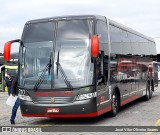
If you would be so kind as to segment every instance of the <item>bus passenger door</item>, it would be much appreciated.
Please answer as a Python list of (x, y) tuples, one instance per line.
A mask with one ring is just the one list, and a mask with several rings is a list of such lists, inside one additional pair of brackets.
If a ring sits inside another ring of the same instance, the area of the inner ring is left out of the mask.
[(99, 106), (98, 105), (98, 110), (101, 109), (102, 109), (107, 106), (108, 106), (110, 100), (109, 99), (109, 93), (107, 84), (108, 76), (108, 56), (104, 56), (104, 52), (101, 51), (98, 56), (97, 60), (96, 61), (97, 65), (96, 67), (96, 71), (97, 87), (97, 103)]

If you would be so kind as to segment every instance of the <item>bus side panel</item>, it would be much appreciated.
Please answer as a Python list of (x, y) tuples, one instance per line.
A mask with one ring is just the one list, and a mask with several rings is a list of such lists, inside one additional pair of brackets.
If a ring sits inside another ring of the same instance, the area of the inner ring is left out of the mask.
[(97, 89), (97, 107), (98, 115), (100, 115), (104, 113), (109, 112), (111, 109), (111, 101), (110, 97), (109, 88), (107, 85), (103, 85), (99, 86), (98, 84)]
[(152, 59), (150, 58), (145, 57), (123, 56), (117, 55), (117, 56), (113, 58), (114, 54), (111, 58), (111, 84), (113, 89), (113, 91), (116, 86), (120, 92), (121, 106), (126, 104), (145, 95), (146, 93), (146, 84), (148, 80), (152, 80), (152, 78), (153, 77), (149, 76), (149, 66), (152, 62)]
[(146, 83), (149, 79), (149, 81), (153, 80), (153, 76), (149, 75), (149, 65), (151, 65), (153, 60), (155, 59), (156, 51), (155, 45), (153, 41), (142, 36), (137, 33), (135, 33), (132, 31), (111, 21), (109, 25), (110, 39), (110, 49), (111, 47), (110, 54), (110, 67), (111, 73), (110, 82), (113, 89), (114, 91), (114, 87), (118, 87), (117, 88), (120, 92), (121, 105), (123, 105), (136, 99), (141, 97), (146, 94)]
[(119, 55), (111, 55), (111, 77), (110, 82), (114, 91), (115, 88), (117, 88), (118, 91), (119, 89), (120, 96), (119, 94), (121, 101), (126, 100), (127, 100), (131, 97), (130, 96), (129, 94), (133, 91), (131, 91), (132, 89), (132, 85), (131, 85), (133, 80), (133, 76), (131, 76), (131, 70), (133, 63), (132, 59), (130, 57)]

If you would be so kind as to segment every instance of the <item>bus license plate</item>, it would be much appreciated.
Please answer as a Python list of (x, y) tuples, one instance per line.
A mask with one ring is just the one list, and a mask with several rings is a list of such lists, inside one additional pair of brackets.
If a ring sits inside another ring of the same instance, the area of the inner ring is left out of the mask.
[(47, 108), (47, 113), (59, 113), (60, 111), (60, 109), (58, 108)]

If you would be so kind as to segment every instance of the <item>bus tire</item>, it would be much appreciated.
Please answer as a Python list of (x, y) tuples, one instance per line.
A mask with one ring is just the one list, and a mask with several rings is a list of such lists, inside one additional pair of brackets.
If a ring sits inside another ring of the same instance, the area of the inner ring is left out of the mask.
[(150, 98), (151, 100), (154, 90), (154, 83), (152, 81), (150, 89)]
[(144, 96), (144, 100), (147, 101), (149, 100), (151, 96), (150, 97), (151, 90), (150, 89), (150, 85), (151, 84), (147, 83), (146, 88), (146, 95)]
[(110, 115), (113, 117), (115, 117), (117, 114), (119, 110), (119, 98), (117, 92), (114, 90), (112, 94), (111, 107)]

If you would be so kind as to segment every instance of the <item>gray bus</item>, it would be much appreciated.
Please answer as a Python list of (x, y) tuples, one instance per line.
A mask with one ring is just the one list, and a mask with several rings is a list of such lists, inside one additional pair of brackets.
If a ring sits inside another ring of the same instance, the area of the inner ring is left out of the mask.
[(82, 117), (91, 117), (98, 116), (107, 112), (114, 116), (118, 113), (120, 107), (132, 101), (142, 97), (146, 100), (151, 99), (154, 88), (157, 85), (154, 76), (152, 75), (153, 67), (151, 66), (153, 61), (156, 61), (156, 46), (154, 40), (127, 27), (113, 21), (103, 16), (95, 15), (85, 15), (83, 16), (65, 16), (40, 19), (28, 21), (25, 25), (21, 39), (9, 41), (5, 44), (4, 51), (4, 56), (6, 60), (10, 59), (10, 48), (12, 43), (18, 42), (20, 43), (19, 56), (19, 92), (20, 104), (22, 116), (33, 117), (73, 118)]

